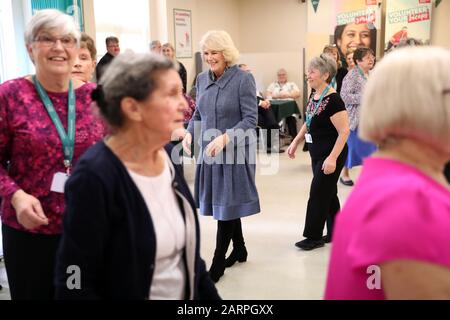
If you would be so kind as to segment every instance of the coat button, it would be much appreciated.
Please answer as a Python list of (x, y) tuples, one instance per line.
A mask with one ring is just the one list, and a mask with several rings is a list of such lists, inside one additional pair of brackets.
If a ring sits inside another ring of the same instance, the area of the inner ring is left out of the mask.
[(173, 182), (173, 187), (178, 187), (178, 183), (177, 182)]

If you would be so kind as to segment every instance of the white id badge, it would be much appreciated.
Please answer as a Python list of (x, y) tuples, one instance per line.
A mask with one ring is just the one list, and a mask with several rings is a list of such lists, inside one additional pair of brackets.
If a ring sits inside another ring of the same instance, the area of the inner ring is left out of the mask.
[(306, 135), (305, 133), (305, 139), (306, 143), (310, 143), (312, 144), (313, 142), (311, 134), (307, 133)]
[(59, 172), (54, 175), (51, 186), (51, 191), (54, 192), (60, 193), (64, 193), (64, 186), (66, 182), (69, 177), (66, 173), (60, 172)]

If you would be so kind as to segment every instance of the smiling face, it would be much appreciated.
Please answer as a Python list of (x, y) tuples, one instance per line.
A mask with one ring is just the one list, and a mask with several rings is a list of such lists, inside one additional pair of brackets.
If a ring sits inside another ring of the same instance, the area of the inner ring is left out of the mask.
[(167, 142), (169, 142), (174, 131), (183, 127), (184, 121), (184, 109), (187, 108), (187, 102), (183, 95), (183, 87), (178, 72), (172, 69), (167, 71), (161, 71), (157, 78), (157, 87), (149, 97), (144, 102), (139, 102), (141, 117), (141, 125), (144, 130), (160, 137)]
[(174, 58), (174, 51), (168, 46), (163, 46), (162, 48), (162, 52), (164, 56), (171, 60)]
[(84, 82), (90, 81), (95, 70), (96, 63), (91, 56), (90, 51), (86, 48), (80, 48), (77, 56), (75, 60), (75, 64), (73, 68), (72, 73), (73, 78), (78, 79)]
[(373, 67), (375, 62), (375, 58), (373, 54), (369, 52), (359, 61), (357, 61), (358, 66), (366, 73), (368, 73)]
[(31, 59), (35, 66), (37, 74), (41, 73), (58, 76), (71, 74), (78, 50), (76, 40), (73, 36), (61, 34), (60, 30), (54, 29), (50, 30), (43, 30), (39, 31), (35, 39), (31, 44), (27, 45), (27, 50)]
[(110, 41), (107, 45), (107, 52), (111, 54), (111, 55), (115, 57), (115, 56), (119, 55), (120, 51), (120, 46), (118, 42)]
[(221, 76), (224, 72), (227, 65), (225, 58), (222, 52), (216, 50), (204, 49), (203, 52), (204, 61), (209, 65), (212, 72), (217, 76)]
[(319, 69), (315, 68), (310, 68), (307, 72), (307, 80), (310, 87), (316, 90), (324, 86), (329, 75), (328, 73), (324, 74), (321, 74)]
[(370, 32), (369, 27), (365, 24), (357, 24), (351, 23), (346, 25), (343, 31), (340, 39), (337, 39), (337, 44), (340, 48), (344, 56), (346, 55), (348, 49), (351, 48), (355, 49), (360, 46), (369, 48), (371, 43)]
[(278, 83), (283, 84), (287, 82), (287, 71), (283, 69), (279, 69), (281, 70), (278, 70), (277, 75), (277, 79)]

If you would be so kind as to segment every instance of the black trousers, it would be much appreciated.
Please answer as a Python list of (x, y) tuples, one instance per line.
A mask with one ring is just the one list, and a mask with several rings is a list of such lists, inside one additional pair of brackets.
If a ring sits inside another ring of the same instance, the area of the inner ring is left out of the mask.
[(272, 138), (271, 130), (274, 129), (279, 130), (280, 128), (277, 121), (274, 113), (272, 109), (271, 108), (265, 109), (261, 107), (258, 106), (258, 126), (259, 126), (263, 129), (265, 129), (265, 133), (264, 137), (266, 141), (267, 149), (271, 149), (272, 145)]
[(3, 243), (3, 247), (6, 271), (12, 300), (49, 300), (54, 299), (54, 287), (53, 283), (54, 275), (55, 258), (60, 239), (60, 235), (49, 235), (35, 234), (17, 230), (2, 224)]
[(326, 221), (328, 234), (332, 238), (335, 216), (340, 209), (340, 205), (337, 192), (337, 183), (348, 153), (347, 144), (336, 161), (336, 170), (331, 175), (325, 175), (322, 170), (322, 166), (325, 159), (312, 159), (313, 180), (312, 181), (310, 191), (310, 196), (308, 201), (304, 232), (303, 231), (303, 236), (314, 240), (321, 240), (323, 233), (323, 231)]

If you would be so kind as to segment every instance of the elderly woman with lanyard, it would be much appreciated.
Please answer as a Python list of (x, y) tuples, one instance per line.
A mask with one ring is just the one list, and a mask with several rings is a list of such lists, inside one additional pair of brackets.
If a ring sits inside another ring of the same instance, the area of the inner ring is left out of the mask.
[[(94, 92), (93, 97), (111, 128), (111, 134), (88, 150), (80, 160), (66, 185), (66, 209), (64, 219), (64, 230), (57, 258), (56, 273), (56, 297), (62, 299), (131, 299), (136, 300), (155, 299), (159, 300), (208, 299), (219, 299), (218, 293), (209, 277), (199, 251), (200, 245), (200, 232), (194, 203), (188, 187), (181, 174), (173, 165), (171, 158), (176, 150), (167, 145), (174, 130), (183, 128), (183, 110), (187, 106), (182, 91), (182, 83), (172, 61), (151, 53), (139, 54), (127, 53), (114, 59), (102, 78), (101, 85)], [(81, 273), (80, 282), (73, 281), (67, 271), (71, 266), (78, 266)]]
[(369, 48), (361, 47), (355, 50), (353, 58), (356, 65), (346, 76), (343, 81), (341, 92), (342, 99), (345, 103), (346, 108), (349, 114), (350, 128), (350, 135), (348, 141), (348, 149), (349, 149), (345, 167), (350, 168), (361, 165), (363, 161), (363, 159), (370, 155), (376, 150), (376, 146), (372, 143), (361, 140), (358, 136), (358, 126), (359, 122), (360, 106), (363, 94), (363, 91), (369, 75), (369, 71), (374, 67), (374, 56), (373, 51)]
[[(295, 153), (299, 143), (305, 139), (307, 143), (312, 162), (313, 179), (311, 184), (310, 195), (307, 207), (305, 226), (303, 235), (307, 238), (294, 244), (304, 250), (311, 250), (323, 246), (325, 242), (331, 242), (334, 219), (340, 207), (337, 191), (337, 182), (345, 161), (347, 154), (346, 142), (349, 134), (348, 117), (345, 106), (338, 93), (332, 87), (331, 82), (336, 73), (337, 65), (333, 58), (326, 54), (323, 54), (313, 59), (309, 64), (307, 77), (308, 83), (314, 91), (311, 95), (307, 108), (306, 121), (299, 133), (294, 139), (287, 151), (290, 158), (295, 158)], [(323, 237), (323, 230), (326, 221), (328, 234)]]
[(70, 78), (78, 50), (80, 35), (72, 17), (55, 10), (41, 10), (32, 18), (26, 28), (25, 35), (26, 47), (36, 69), (35, 75), (7, 81), (0, 86), (0, 195), (3, 199), (2, 208), (2, 227), (5, 263), (12, 299), (52, 299), (54, 295), (53, 278), (55, 257), (62, 230), (62, 216), (64, 209), (64, 184), (72, 167), (84, 151), (103, 136), (104, 128), (101, 122), (90, 112), (91, 93), (95, 86)]

